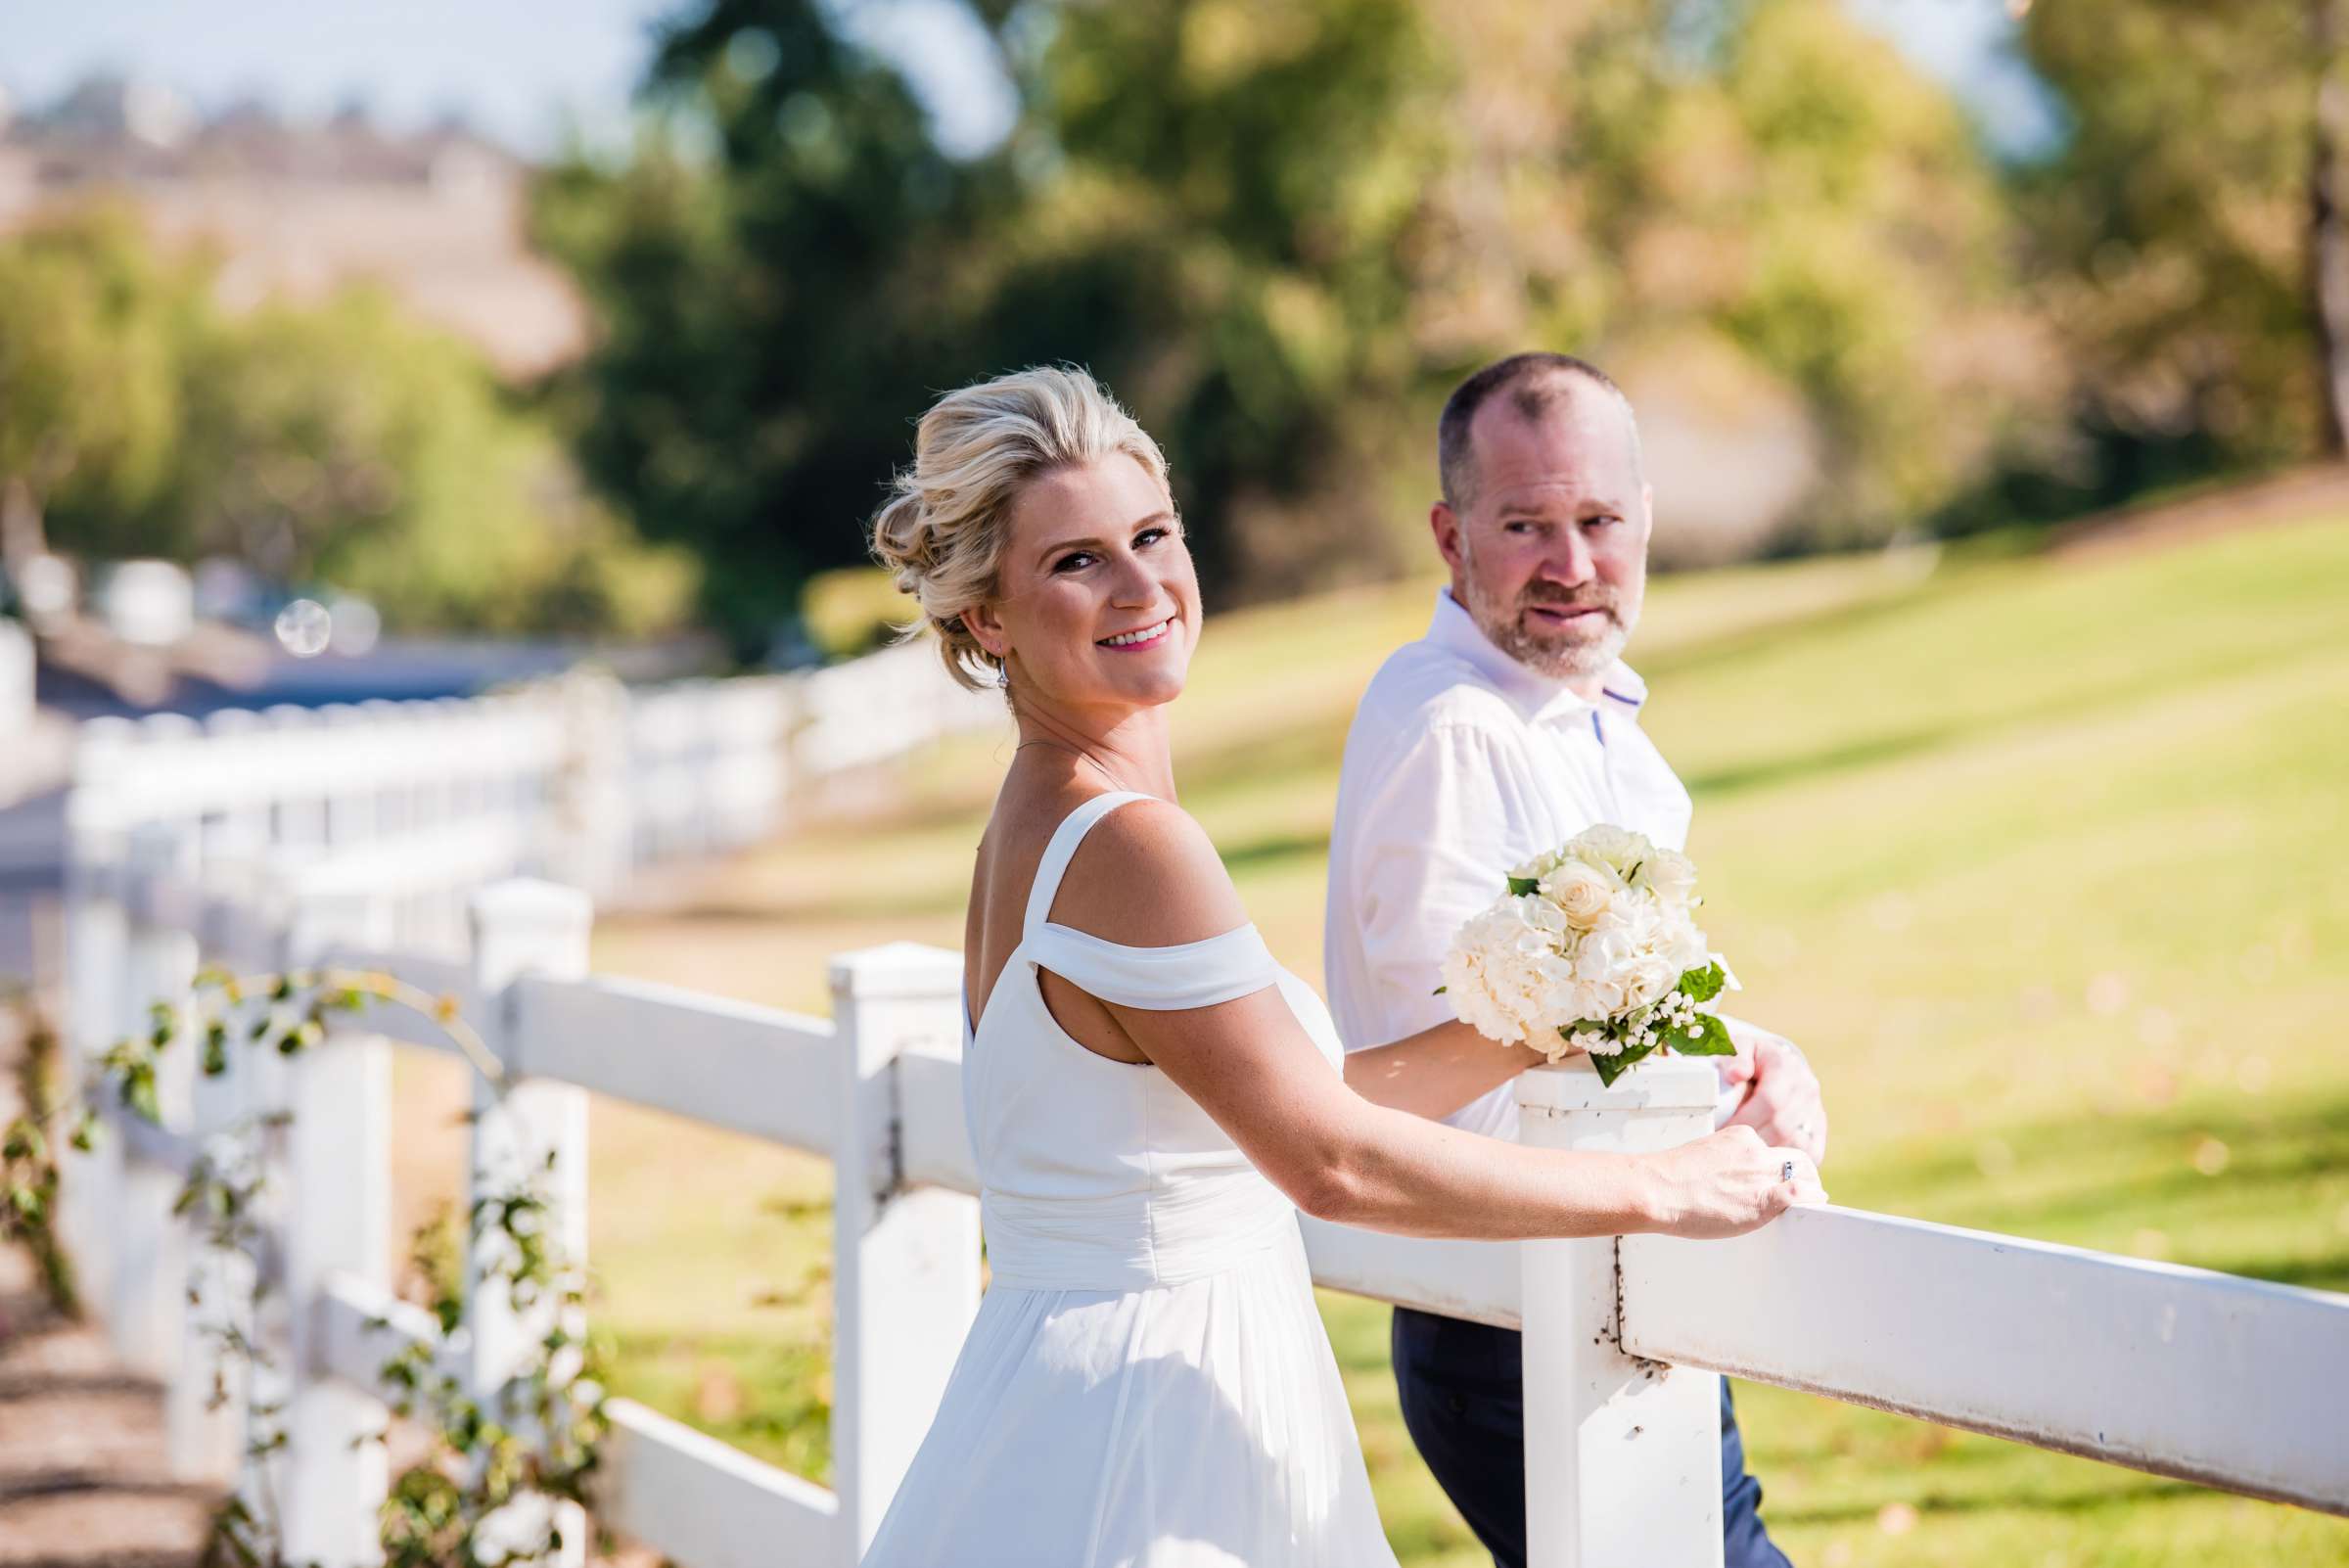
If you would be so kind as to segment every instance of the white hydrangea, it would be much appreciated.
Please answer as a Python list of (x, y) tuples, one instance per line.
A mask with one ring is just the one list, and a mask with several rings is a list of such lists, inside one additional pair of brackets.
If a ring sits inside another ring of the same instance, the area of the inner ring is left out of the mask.
[(1510, 869), (1511, 881), (1534, 891), (1504, 895), (1462, 926), (1443, 963), (1444, 990), (1458, 1018), (1497, 1040), (1540, 1050), (1552, 1061), (1574, 1050), (1612, 1056), (1629, 1049), (1651, 1048), (1694, 1020), (1699, 1005), (1677, 989), (1683, 975), (1714, 962), (1695, 921), (1695, 867), (1684, 855), (1657, 847), (1642, 835), (1601, 823), (1561, 847)]

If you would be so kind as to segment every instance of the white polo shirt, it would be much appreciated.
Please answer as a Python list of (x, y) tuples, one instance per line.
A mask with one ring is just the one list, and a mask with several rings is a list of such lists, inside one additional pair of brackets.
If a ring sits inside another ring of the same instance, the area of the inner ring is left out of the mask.
[[(1445, 588), (1427, 633), (1388, 658), (1362, 697), (1348, 735), (1332, 836), (1325, 922), (1327, 998), (1349, 1050), (1384, 1044), (1453, 1017), (1438, 989), (1442, 957), (1458, 926), (1503, 892), (1509, 868), (1600, 821), (1635, 830), (1663, 846), (1683, 851), (1691, 814), (1689, 794), (1637, 724), (1645, 684), (1620, 661), (1608, 671), (1595, 706), (1496, 648)], [(1513, 1085), (1502, 1085), (1446, 1119), (1455, 1127), (1513, 1139), (1518, 1129)]]

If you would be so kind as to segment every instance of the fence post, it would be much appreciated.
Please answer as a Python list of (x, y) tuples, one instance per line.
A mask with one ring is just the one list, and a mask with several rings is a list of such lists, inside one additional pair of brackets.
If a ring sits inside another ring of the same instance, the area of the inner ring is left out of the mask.
[(599, 897), (617, 891), (632, 867), (634, 845), (630, 796), (629, 693), (618, 679), (600, 670), (579, 670), (559, 678), (554, 695), (562, 719), (562, 744), (552, 782), (549, 863), (561, 881)]
[[(175, 1407), (181, 1404), (180, 1375), (198, 1370), (183, 1349), (191, 1257), (185, 1221), (171, 1213), (185, 1174), (135, 1157), (126, 1138), (112, 1223), (117, 1240), (107, 1315), (116, 1353), (131, 1369), (163, 1382)], [(148, 1013), (152, 1003), (166, 1002), (184, 1010), (191, 1000), (198, 960), (192, 912), (182, 908), (192, 891), (193, 840), (177, 823), (147, 823), (127, 835), (125, 899), (129, 920), (124, 947), (121, 1032), (146, 1034), (155, 1027)], [(182, 1032), (160, 1052), (156, 1074), (157, 1102), (165, 1128), (183, 1133), (190, 1129), (196, 1046)]]
[[(288, 1385), (281, 1427), (287, 1441), (278, 1493), (286, 1561), (329, 1568), (354, 1568), (381, 1560), (377, 1517), (388, 1489), (389, 1463), (383, 1443), (359, 1441), (385, 1431), (389, 1411), (371, 1391), (334, 1377), (323, 1363), (324, 1290), (333, 1274), (349, 1274), (387, 1291), (391, 1285), (391, 1048), (387, 1041), (352, 1029), (335, 1029), (325, 1042), (289, 1059), (271, 1055), (255, 1076), (273, 1084), (266, 1100), (285, 1109), (282, 1286), (291, 1327), (282, 1376)], [(359, 893), (299, 890), (291, 898), (281, 956), (287, 968), (310, 968), (338, 947), (380, 948), (388, 938), (391, 907), (386, 899)]]
[(834, 1387), (832, 1441), (842, 1534), (838, 1562), (852, 1565), (868, 1545), (927, 1429), (976, 1312), (981, 1287), (978, 1203), (967, 1195), (901, 1184), (894, 1063), (904, 1054), (960, 1055), (961, 965), (958, 955), (910, 944), (895, 944), (835, 957), (829, 973), (841, 1056), (839, 1140), (835, 1157)]
[[(580, 891), (538, 880), (512, 879), (478, 890), (470, 901), (473, 978), (484, 1016), (475, 1023), (506, 1068), (505, 1084), (476, 1079), (468, 1212), (479, 1197), (511, 1192), (534, 1169), (548, 1198), (547, 1232), (572, 1268), (585, 1267), (587, 1091), (557, 1081), (531, 1081), (513, 984), (526, 975), (570, 981), (586, 975), (593, 904)], [(467, 1305), (471, 1389), (486, 1411), (498, 1411), (509, 1384), (556, 1319), (559, 1304), (550, 1298), (519, 1307), (504, 1284), (488, 1275), (498, 1261), (501, 1238), (491, 1237), (468, 1251)], [(511, 1521), (518, 1535), (536, 1531), (551, 1506), (562, 1548), (547, 1560), (555, 1568), (576, 1568), (585, 1561), (585, 1519), (577, 1505), (531, 1499), (516, 1503)], [(499, 1417), (513, 1425), (528, 1413), (517, 1406)]]
[[(67, 799), (66, 929), (67, 1004), (64, 1028), (68, 1084), (77, 1089), (93, 1086), (98, 1059), (123, 1031), (128, 1020), (126, 958), (128, 930), (124, 899), (126, 842), (115, 793), (129, 764), (127, 719), (102, 718), (86, 721), (78, 735), (72, 787)], [(107, 1132), (87, 1154), (65, 1150), (60, 1219), (61, 1233), (72, 1265), (77, 1294), (88, 1311), (101, 1312), (110, 1301), (119, 1243), (115, 1231), (126, 1160), (121, 1136)]]
[[(1718, 1568), (1724, 1559), (1718, 1374), (1628, 1357), (1620, 1347), (1617, 1237), (1527, 1242), (1523, 1247), (1523, 1364), (1529, 1563), (1534, 1568), (1608, 1568), (1632, 1562), (1666, 1568)], [(1533, 1146), (1627, 1153), (1651, 1152), (1683, 1143), (1710, 1130), (1718, 1079), (1709, 1061), (1656, 1056), (1604, 1086), (1586, 1057), (1529, 1071), (1517, 1081), (1522, 1141)]]
[[(172, 1221), (187, 1264), (178, 1369), (165, 1394), (166, 1439), (170, 1469), (175, 1476), (228, 1481), (237, 1476), (243, 1458), (251, 1380), (240, 1357), (224, 1354), (226, 1337), (258, 1329), (243, 1319), (254, 1300), (254, 1261), (242, 1252), (212, 1248), (198, 1234), (205, 1221), (195, 1214)], [(173, 830), (172, 872), (163, 880), (150, 879), (143, 897), (142, 918), (186, 936), (193, 954), (218, 961), (245, 936), (235, 884), (237, 867), (225, 845), (193, 819)], [(211, 1076), (197, 1071), (201, 1034), (187, 1029), (159, 1079), (187, 1084), (185, 1131), (203, 1156), (241, 1164), (259, 1153), (243, 1118), (257, 1106), (255, 1078), (247, 1052), (231, 1047), (222, 1072)]]

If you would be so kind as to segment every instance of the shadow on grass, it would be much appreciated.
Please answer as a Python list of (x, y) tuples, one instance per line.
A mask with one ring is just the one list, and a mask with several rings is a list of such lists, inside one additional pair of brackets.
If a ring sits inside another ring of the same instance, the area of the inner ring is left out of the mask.
[(1873, 735), (1809, 751), (1749, 760), (1689, 776), (1684, 781), (1696, 802), (1817, 779), (1952, 749), (1960, 745), (2060, 721), (2083, 718), (2137, 702), (2175, 699), (2194, 689), (2230, 683), (2250, 675), (2285, 669), (2304, 656), (2328, 654), (2332, 647), (2321, 638), (2312, 638), (2306, 645), (2284, 649), (2256, 649), (2234, 658), (2205, 660), (2189, 672), (2161, 668), (2142, 678), (2110, 680), (2037, 702), (2018, 701), (1966, 720)]
[[(2079, 1514), (2202, 1494), (2205, 1490), (2186, 1483), (2119, 1474), (2107, 1486), (2057, 1495), (2034, 1494), (2022, 1498), (2000, 1491), (1979, 1496), (1953, 1496), (1931, 1492), (1907, 1501), (1922, 1516), (1952, 1516), (1982, 1512), (2014, 1512)], [(1874, 1519), (1884, 1503), (1872, 1499), (1806, 1507), (1767, 1507), (1769, 1522), (1774, 1527), (1823, 1526)], [(1947, 1461), (1936, 1457), (1937, 1466)]]
[[(2314, 1182), (2349, 1172), (2349, 1094), (2335, 1093), (2274, 1110), (2259, 1101), (2225, 1096), (2176, 1105), (2135, 1116), (2091, 1115), (2002, 1129), (1995, 1138), (1954, 1138), (1889, 1151), (1836, 1178), (1838, 1192), (1864, 1207), (2025, 1237), (2095, 1246), (2118, 1222), (2159, 1228), (2175, 1261), (2279, 1282), (2331, 1290), (2349, 1289), (2349, 1233), (2309, 1204)], [(2308, 1240), (2304, 1251), (2280, 1252), (2273, 1228), (2245, 1235), (2240, 1218), (2248, 1212), (2289, 1222)], [(2224, 1164), (2197, 1168), (2195, 1154), (2216, 1144), (2226, 1150)], [(1986, 1170), (1983, 1149), (1993, 1143), (2004, 1153)]]

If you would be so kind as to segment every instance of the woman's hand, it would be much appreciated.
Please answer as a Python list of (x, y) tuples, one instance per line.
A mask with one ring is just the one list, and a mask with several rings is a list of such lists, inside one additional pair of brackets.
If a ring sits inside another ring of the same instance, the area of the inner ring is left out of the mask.
[(1749, 1125), (1768, 1141), (1792, 1145), (1807, 1152), (1816, 1164), (1823, 1162), (1827, 1136), (1827, 1120), (1819, 1082), (1799, 1048), (1785, 1038), (1725, 1014), (1723, 1018), (1738, 1053), (1718, 1063), (1724, 1085), (1745, 1085), (1745, 1095), (1725, 1125)]
[(1727, 1238), (1756, 1229), (1793, 1205), (1824, 1203), (1827, 1198), (1811, 1156), (1798, 1148), (1768, 1145), (1750, 1126), (1734, 1125), (1689, 1143), (1641, 1158), (1655, 1183), (1657, 1232), (1698, 1239)]

